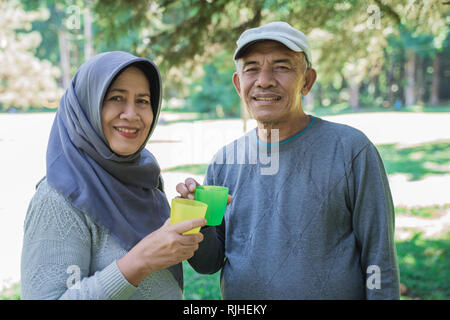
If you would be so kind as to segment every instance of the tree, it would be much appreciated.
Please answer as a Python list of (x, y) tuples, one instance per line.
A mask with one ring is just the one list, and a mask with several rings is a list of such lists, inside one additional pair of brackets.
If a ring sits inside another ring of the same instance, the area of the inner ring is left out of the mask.
[(47, 105), (60, 98), (61, 93), (55, 80), (59, 75), (59, 70), (52, 66), (50, 62), (44, 60), (40, 60), (35, 57), (34, 52), (41, 41), (41, 37), (39, 33), (35, 32), (28, 32), (31, 28), (31, 23), (36, 20), (44, 20), (48, 18), (48, 11), (42, 10), (31, 12), (25, 12), (18, 1), (0, 1), (0, 20), (3, 24), (0, 28), (0, 59), (1, 63), (0, 74), (0, 104), (6, 109), (13, 107), (26, 109), (31, 106), (35, 106), (39, 107)]

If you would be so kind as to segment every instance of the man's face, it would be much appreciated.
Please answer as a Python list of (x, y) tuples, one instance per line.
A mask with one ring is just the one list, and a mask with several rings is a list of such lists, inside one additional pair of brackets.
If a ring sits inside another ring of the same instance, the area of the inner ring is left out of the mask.
[(238, 72), (233, 75), (233, 82), (238, 93), (245, 103), (249, 112), (257, 122), (270, 123), (286, 122), (292, 114), (301, 110), (301, 97), (302, 89), (305, 85), (305, 79), (304, 72), (306, 68), (302, 54), (292, 51), (279, 42), (273, 41), (260, 41), (251, 46), (240, 60)]

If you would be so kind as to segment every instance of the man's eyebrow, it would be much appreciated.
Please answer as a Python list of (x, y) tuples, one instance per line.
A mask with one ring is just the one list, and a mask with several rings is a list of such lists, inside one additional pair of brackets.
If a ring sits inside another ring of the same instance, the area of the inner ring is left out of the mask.
[(257, 64), (257, 62), (255, 61), (246, 61), (248, 62), (244, 62), (243, 67), (245, 67), (249, 65)]
[(292, 63), (291, 60), (286, 58), (287, 59), (278, 59), (273, 61), (273, 63), (290, 63), (288, 64)]
[[(291, 59), (287, 58), (282, 58), (284, 59), (277, 59), (272, 62), (273, 63), (285, 63), (292, 64), (292, 63)], [(243, 67), (245, 67), (249, 65), (256, 65), (259, 63), (256, 61), (251, 60), (251, 61), (244, 62)]]

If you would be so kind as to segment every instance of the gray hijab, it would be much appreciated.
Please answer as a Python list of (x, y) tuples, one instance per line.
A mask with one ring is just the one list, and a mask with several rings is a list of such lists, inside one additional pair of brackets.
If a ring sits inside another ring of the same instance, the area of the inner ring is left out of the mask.
[[(109, 231), (112, 237), (127, 251), (148, 234), (161, 227), (170, 214), (170, 208), (162, 187), (159, 164), (145, 146), (157, 123), (161, 104), (161, 78), (158, 70), (152, 61), (134, 56), (125, 52), (114, 51), (100, 54), (90, 59), (81, 66), (61, 99), (51, 131), (47, 150), (46, 169), (48, 183), (70, 201), (74, 207), (80, 210)], [(146, 75), (150, 83), (151, 101), (154, 117), (151, 129), (146, 141), (136, 153), (125, 157), (115, 154), (110, 148), (104, 136), (101, 121), (101, 109), (105, 95), (110, 85), (119, 74), (130, 65), (140, 68)], [(169, 269), (183, 288), (182, 266), (178, 264)]]

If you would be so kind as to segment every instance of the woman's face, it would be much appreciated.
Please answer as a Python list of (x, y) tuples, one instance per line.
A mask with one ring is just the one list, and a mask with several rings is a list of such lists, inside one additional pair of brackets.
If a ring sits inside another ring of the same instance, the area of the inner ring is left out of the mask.
[(124, 156), (134, 154), (143, 145), (149, 133), (154, 116), (151, 106), (150, 92), (150, 88), (148, 80), (144, 73), (139, 69), (132, 66), (124, 70), (109, 87), (104, 99), (101, 114), (102, 126), (105, 137), (110, 147), (116, 154)]

